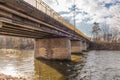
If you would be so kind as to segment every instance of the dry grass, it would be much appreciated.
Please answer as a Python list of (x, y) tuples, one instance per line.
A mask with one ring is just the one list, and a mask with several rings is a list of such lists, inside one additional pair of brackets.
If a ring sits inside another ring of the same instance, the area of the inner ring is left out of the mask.
[(27, 80), (25, 78), (21, 78), (20, 76), (20, 78), (14, 77), (8, 75), (0, 74), (0, 80)]

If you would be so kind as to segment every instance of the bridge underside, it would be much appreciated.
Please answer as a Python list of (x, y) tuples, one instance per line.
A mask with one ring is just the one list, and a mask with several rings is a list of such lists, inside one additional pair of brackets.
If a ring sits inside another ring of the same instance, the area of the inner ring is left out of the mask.
[(40, 38), (38, 39), (43, 38), (54, 38), (59, 37), (55, 34), (44, 32), (41, 30), (35, 29), (32, 27), (24, 25), (15, 24), (11, 23), (13, 24), (5, 22), (0, 22), (0, 27), (1, 25), (0, 30), (0, 34), (3, 35), (15, 36), (20, 37), (34, 38)]
[(57, 59), (62, 60), (66, 59), (69, 60), (71, 59), (71, 53), (80, 53), (83, 51), (81, 50), (86, 50), (86, 46), (85, 44), (84, 46), (85, 42), (78, 40), (72, 40), (64, 36), (59, 36), (57, 35), (44, 32), (42, 30), (34, 29), (34, 27), (26, 26), (27, 25), (22, 25), (14, 23), (10, 23), (9, 21), (9, 23), (4, 21), (6, 19), (4, 18), (0, 18), (1, 19), (0, 26), (0, 34), (2, 35), (6, 35), (15, 36), (22, 37), (35, 38), (35, 58), (53, 59)]
[[(15, 36), (21, 37), (34, 38), (36, 42), (35, 53), (35, 57), (37, 58), (42, 57), (40, 58), (53, 59), (70, 59), (71, 52), (75, 53), (79, 53), (83, 50), (86, 50), (87, 48), (87, 47), (86, 43), (90, 41), (86, 38), (85, 38), (79, 34), (78, 34), (74, 31), (70, 29), (61, 23), (57, 21), (56, 20), (30, 5), (22, 0), (1, 0), (0, 3), (0, 35), (4, 35)], [(83, 43), (84, 41), (84, 45)]]
[(34, 38), (43, 38), (47, 37), (45, 38), (52, 37), (64, 37), (68, 38), (72, 40), (80, 40), (89, 42), (90, 41), (86, 38), (85, 38), (79, 34), (69, 28), (58, 21), (57, 21), (50, 16), (47, 15), (43, 12), (39, 10), (27, 3), (22, 0), (0, 0), (0, 23), (2, 27), (3, 28), (0, 28), (1, 33), (0, 34), (11, 35), (17, 36), (21, 36), (31, 38), (29, 37)]

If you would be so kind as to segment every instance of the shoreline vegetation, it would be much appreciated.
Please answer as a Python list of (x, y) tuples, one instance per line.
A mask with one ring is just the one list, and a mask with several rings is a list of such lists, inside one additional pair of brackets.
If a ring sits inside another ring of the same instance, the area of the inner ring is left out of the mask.
[(0, 49), (0, 53), (4, 53), (11, 54), (17, 54), (27, 51), (27, 52), (30, 51), (34, 51), (32, 49), (28, 50), (24, 50), (14, 49)]
[(27, 79), (20, 77), (13, 77), (9, 75), (1, 74), (0, 72), (0, 80), (27, 80)]
[(5, 36), (1, 36), (0, 34), (0, 49), (4, 48), (5, 49), (12, 49), (25, 50), (29, 50), (34, 49), (34, 39), (27, 38), (23, 38), (19, 37), (21, 38), (17, 37)]
[(120, 43), (108, 43), (96, 42), (92, 42), (89, 47), (89, 50), (107, 50), (120, 51)]

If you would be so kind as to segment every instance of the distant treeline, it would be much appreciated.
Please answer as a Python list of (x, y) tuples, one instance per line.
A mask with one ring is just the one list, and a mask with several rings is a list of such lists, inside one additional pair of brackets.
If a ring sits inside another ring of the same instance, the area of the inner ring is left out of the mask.
[(106, 43), (102, 42), (104, 43), (100, 42), (92, 42), (89, 47), (90, 50), (116, 50), (120, 51), (120, 43)]
[(1, 48), (6, 49), (34, 49), (34, 40), (33, 39), (23, 38), (18, 37), (20, 38), (16, 37), (4, 36), (0, 36), (0, 49), (3, 49)]

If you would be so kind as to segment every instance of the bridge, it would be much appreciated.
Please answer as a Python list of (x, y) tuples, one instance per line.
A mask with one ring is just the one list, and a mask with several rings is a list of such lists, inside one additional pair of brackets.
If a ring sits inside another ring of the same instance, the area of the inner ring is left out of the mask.
[(39, 0), (33, 0), (33, 4), (35, 5), (32, 5), (27, 2), (23, 0), (0, 0), (0, 35), (6, 35), (13, 36), (30, 38), (34, 38), (35, 40), (35, 56), (36, 58), (55, 59), (70, 59), (71, 57), (71, 53), (79, 53), (83, 50), (87, 50), (88, 44), (89, 46), (90, 39), (85, 35), (64, 19), (57, 13), (52, 9), (45, 3)]

